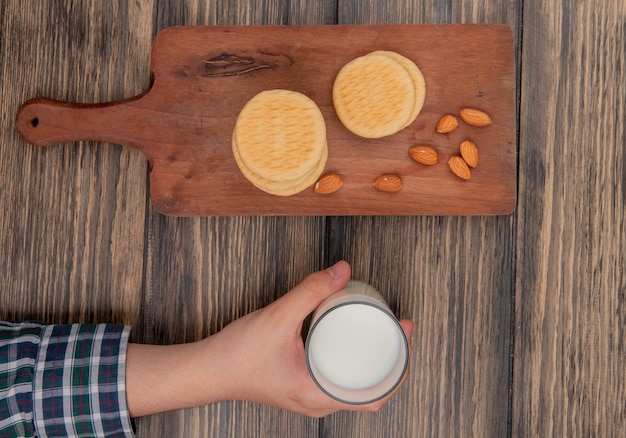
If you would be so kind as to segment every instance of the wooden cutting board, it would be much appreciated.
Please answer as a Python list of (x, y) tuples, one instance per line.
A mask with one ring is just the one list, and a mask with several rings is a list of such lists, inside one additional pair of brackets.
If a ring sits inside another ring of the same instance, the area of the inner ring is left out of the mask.
[[(104, 141), (141, 149), (151, 164), (150, 185), (151, 199), (159, 213), (178, 216), (235, 215), (504, 215), (515, 209), (517, 186), (516, 99), (513, 36), (507, 25), (348, 25), (344, 26), (199, 26), (169, 28), (160, 33), (153, 43), (151, 63), (152, 85), (144, 94), (124, 101), (88, 105), (36, 99), (27, 102), (19, 109), (15, 125), (25, 141), (40, 146), (83, 140)], [(326, 171), (342, 174), (344, 188), (331, 195), (314, 195), (312, 187), (292, 197), (271, 196), (254, 187), (241, 174), (232, 156), (231, 138), (238, 113), (249, 99), (264, 89), (286, 88), (306, 94), (318, 104), (326, 121), (329, 153)], [(424, 74), (427, 91), (423, 110), (413, 124), (394, 136), (373, 140), (357, 137), (342, 126), (333, 109), (331, 92), (333, 81), (340, 68), (352, 59), (375, 50), (393, 50), (413, 60)], [(493, 124), (483, 129), (462, 124), (448, 135), (435, 133), (436, 122), (444, 113), (457, 113), (461, 107), (476, 107), (492, 115)], [(469, 138), (478, 145), (480, 161), (468, 182), (455, 177), (447, 166), (448, 157), (457, 154), (460, 142)], [(424, 167), (410, 159), (407, 149), (416, 144), (428, 144), (439, 150), (439, 164)], [(405, 185), (399, 193), (382, 193), (371, 185), (380, 174), (398, 174)]]

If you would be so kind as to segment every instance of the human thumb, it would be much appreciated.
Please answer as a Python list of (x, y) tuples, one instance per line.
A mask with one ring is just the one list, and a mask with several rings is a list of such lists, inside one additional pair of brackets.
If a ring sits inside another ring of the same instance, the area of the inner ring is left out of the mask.
[(304, 320), (324, 299), (343, 288), (347, 283), (351, 275), (351, 269), (349, 264), (344, 261), (340, 261), (332, 266), (324, 270), (313, 273), (308, 276), (300, 283), (290, 291), (278, 300), (286, 313), (285, 314), (300, 321)]

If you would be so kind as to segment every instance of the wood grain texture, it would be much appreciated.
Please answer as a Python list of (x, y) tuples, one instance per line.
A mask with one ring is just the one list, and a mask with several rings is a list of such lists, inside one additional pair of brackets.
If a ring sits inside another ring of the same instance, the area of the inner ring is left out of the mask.
[[(146, 224), (147, 241), (145, 287), (146, 296), (140, 323), (133, 334), (138, 341), (160, 343), (192, 341), (216, 332), (235, 318), (262, 307), (286, 292), (309, 273), (323, 267), (323, 244), (325, 240), (325, 219), (321, 217), (241, 217), (173, 218), (159, 215), (150, 204)], [(249, 402), (223, 402), (208, 406), (137, 419), (137, 436), (223, 437), (317, 436), (318, 420)], [(288, 19), (287, 8), (280, 2), (259, 2), (252, 5), (247, 2), (177, 2), (161, 1), (156, 4), (155, 34), (169, 26), (197, 24), (280, 24)]]
[[(249, 218), (196, 218), (174, 219), (153, 213), (149, 222), (146, 296), (142, 310), (142, 322), (134, 331), (134, 339), (147, 343), (174, 343), (194, 341), (215, 333), (235, 319), (270, 303), (294, 286), (309, 273), (321, 268), (323, 218)], [(314, 436), (317, 426), (316, 420), (251, 403), (237, 402), (225, 402), (205, 407), (139, 419), (137, 423), (139, 436), (157, 436), (159, 431), (167, 431), (167, 436), (255, 437), (274, 436)]]
[(523, 43), (520, 156), (520, 198), (517, 228), (516, 324), (513, 389), (513, 436), (622, 436), (626, 426), (625, 328), (626, 316), (626, 222), (624, 201), (626, 196), (626, 134), (624, 128), (626, 117), (626, 3), (597, 0), (573, 4), (527, 0), (524, 4), (524, 39)]
[(1, 202), (0, 231), (2, 293), (0, 311), (2, 318), (37, 319), (47, 322), (104, 321), (135, 323), (140, 309), (144, 248), (144, 217), (146, 206), (146, 165), (141, 153), (103, 144), (68, 144), (54, 151), (36, 151), (18, 139), (14, 124), (15, 112), (23, 100), (43, 94), (64, 100), (99, 102), (134, 94), (146, 86), (146, 66), (151, 28), (123, 2), (116, 2), (110, 8), (87, 3), (62, 1), (26, 4), (12, 1), (2, 4), (2, 81), (0, 171)]
[[(407, 386), (400, 391), (386, 415), (375, 416), (343, 413), (323, 421), (324, 436), (363, 436), (382, 437), (391, 436), (414, 437), (445, 436), (507, 436), (509, 432), (511, 319), (513, 310), (514, 276), (513, 266), (515, 217), (478, 218), (460, 217), (329, 218), (330, 260), (345, 258), (353, 263), (355, 274), (378, 287), (402, 316), (414, 319), (419, 327), (414, 339), (412, 368)], [(518, 51), (517, 27), (520, 16), (501, 2), (344, 2), (339, 2), (339, 22), (356, 23), (396, 22), (402, 23), (437, 22), (497, 22), (509, 24), (514, 31)]]
[[(344, 257), (353, 264), (355, 277), (368, 281), (381, 290), (399, 316), (417, 321), (409, 380), (388, 406), (378, 414), (337, 413), (320, 421), (245, 402), (229, 402), (137, 419), (138, 436), (225, 437), (309, 436), (313, 437), (544, 436), (620, 436), (626, 427), (625, 328), (626, 271), (625, 166), (625, 3), (596, 0), (585, 2), (544, 2), (535, 0), (415, 1), (212, 2), (203, 0), (122, 2), (70, 1), (24, 2), (9, 0), (0, 2), (0, 308), (0, 318), (71, 322), (115, 321), (132, 324), (134, 341), (162, 343), (190, 341), (215, 332), (233, 319), (276, 299), (308, 273)], [(53, 150), (30, 147), (19, 139), (12, 123), (19, 104), (30, 98), (43, 95), (72, 102), (101, 102), (135, 96), (147, 87), (150, 45), (157, 32), (173, 24), (326, 24), (405, 23), (498, 22), (512, 26), (521, 58), (519, 198), (516, 214), (504, 217), (276, 217), (172, 218), (160, 216), (149, 204), (145, 156), (110, 144), (86, 142), (63, 145)]]
[[(508, 365), (508, 312), (511, 270), (502, 261), (510, 258), (511, 243), (511, 218), (294, 218), (209, 218), (179, 219), (163, 217), (144, 203), (145, 227), (132, 236), (141, 239), (142, 264), (109, 266), (107, 260), (107, 238), (132, 245), (131, 230), (120, 227), (106, 231), (90, 226), (85, 242), (73, 248), (53, 239), (46, 245), (59, 246), (73, 259), (82, 260), (83, 254), (95, 254), (79, 268), (84, 276), (100, 276), (110, 283), (109, 275), (140, 284), (139, 297), (104, 286), (93, 294), (100, 301), (92, 306), (95, 321), (109, 319), (111, 313), (102, 301), (136, 300), (131, 321), (134, 341), (163, 343), (191, 341), (216, 331), (232, 319), (265, 304), (286, 291), (308, 273), (345, 257), (354, 265), (356, 277), (369, 280), (384, 293), (401, 317), (416, 319), (422, 326), (415, 342), (413, 370), (403, 390), (380, 414), (339, 413), (320, 421), (249, 403), (230, 402), (138, 419), (138, 436), (390, 436), (408, 437), (453, 434), (502, 435), (506, 430), (506, 392), (497, 386), (506, 381)], [(153, 19), (152, 36), (169, 25), (188, 24), (280, 24), (286, 19), (277, 3), (252, 7), (246, 2), (218, 5), (202, 2), (161, 2), (145, 8), (128, 10), (148, 23)], [(52, 248), (39, 249), (30, 230), (22, 230), (22, 246), (34, 256), (17, 260), (15, 278), (22, 286), (12, 289), (11, 300), (19, 304), (11, 315), (20, 319), (42, 310), (56, 316), (59, 307), (32, 303), (48, 277), (34, 282), (31, 298), (19, 301), (29, 286), (23, 283), (41, 268), (49, 275), (74, 276), (64, 263), (46, 266), (45, 261), (56, 256)], [(70, 192), (62, 199), (77, 200), (76, 181), (88, 180), (92, 206), (102, 199), (97, 185), (107, 176), (125, 172), (145, 178), (146, 170), (129, 167), (98, 172), (94, 178), (72, 155), (61, 163), (49, 160), (52, 153), (26, 149), (51, 171), (44, 182)], [(77, 224), (65, 216), (75, 214), (75, 207), (55, 202), (42, 184), (25, 192), (28, 197), (38, 197), (48, 210), (45, 216), (31, 218), (38, 230), (50, 230), (64, 239), (73, 232), (64, 229)], [(52, 23), (95, 13), (88, 3), (77, 17), (77, 5), (50, 4), (57, 9), (41, 11)], [(86, 143), (64, 147), (64, 153), (83, 154), (114, 150), (116, 146)], [(79, 82), (71, 70), (72, 63), (68, 61), (60, 81), (70, 93)], [(303, 5), (299, 12), (304, 21), (320, 19), (320, 5)], [(106, 210), (116, 212), (131, 196), (118, 184), (120, 201), (106, 201)], [(67, 301), (67, 290), (55, 284), (47, 286), (52, 300)], [(31, 26), (40, 26), (41, 16), (21, 15), (14, 4), (11, 16), (31, 21)], [(84, 84), (91, 85), (103, 74), (103, 60)], [(47, 68), (60, 69), (52, 58), (34, 70), (41, 76)], [(127, 35), (112, 40), (111, 47), (125, 47)], [(16, 227), (13, 220), (1, 231), (8, 237)], [(134, 95), (116, 87), (116, 99)], [(24, 163), (5, 168), (9, 172), (28, 168)], [(81, 298), (89, 293), (89, 285), (79, 284)], [(484, 256), (472, 257), (471, 245), (476, 245)], [(388, 9), (389, 23), (398, 18), (397, 11)], [(10, 184), (12, 193), (20, 190), (16, 178)], [(367, 22), (366, 15), (354, 15), (355, 22)], [(71, 31), (55, 28), (63, 39)], [(12, 152), (10, 160), (23, 159), (20, 153)], [(423, 288), (436, 291), (432, 296), (420, 292)], [(10, 205), (21, 205), (14, 194)], [(492, 327), (494, 331), (482, 332), (480, 326)], [(94, 159), (92, 166), (102, 165), (102, 159)], [(89, 320), (81, 313), (73, 320)], [(9, 144), (22, 144), (15, 136)], [(91, 213), (80, 216), (93, 221)], [(119, 54), (121, 63), (129, 60)]]
[(388, 300), (392, 309), (401, 317), (414, 319), (419, 329), (413, 339), (411, 371), (407, 384), (384, 410), (374, 415), (342, 413), (323, 420), (325, 436), (359, 437), (366, 431), (368, 437), (400, 436), (405, 437), (450, 436), (507, 436), (510, 328), (512, 277), (512, 246), (503, 243), (511, 240), (513, 218), (398, 218), (363, 217), (358, 218), (334, 218), (329, 236), (333, 259), (344, 258), (352, 263), (354, 276), (375, 286)]
[[(28, 142), (41, 146), (74, 140), (104, 140), (143, 150), (150, 163), (150, 197), (159, 213), (178, 216), (251, 215), (475, 215), (508, 214), (515, 208), (517, 188), (515, 69), (512, 33), (507, 25), (419, 25), (355, 26), (196, 26), (173, 27), (157, 34), (151, 53), (152, 87), (139, 97), (100, 105), (72, 105), (62, 102), (38, 99), (23, 104), (15, 120), (19, 131)], [(332, 196), (318, 196), (310, 187), (290, 197), (272, 196), (256, 188), (242, 174), (232, 154), (232, 136), (240, 109), (255, 95), (269, 89), (290, 89), (305, 94), (319, 106), (324, 118), (329, 152), (325, 170), (343, 175), (344, 187)], [(418, 118), (399, 133), (379, 139), (364, 139), (349, 132), (337, 117), (332, 98), (333, 81), (341, 67), (356, 58), (379, 48), (399, 53), (418, 63), (426, 81), (426, 101)], [(442, 114), (458, 112), (463, 107), (479, 108), (492, 115), (493, 125), (479, 128), (461, 122), (459, 128), (448, 134), (437, 134), (434, 128)], [(449, 158), (459, 154), (459, 143), (470, 137), (480, 148), (480, 164), (467, 182), (455, 177), (446, 164)], [(440, 163), (427, 167), (417, 165), (407, 154), (413, 144), (429, 144), (439, 151)], [(401, 176), (404, 188), (395, 195), (380, 193), (371, 184), (378, 176), (391, 173)], [(223, 53), (252, 64), (212, 67), (209, 60), (222, 60)], [(455, 42), (466, 39), (462, 48)]]
[(522, 1), (516, 0), (478, 0), (474, 1), (432, 0), (388, 0), (384, 1), (372, 0), (362, 0), (358, 1), (340, 0), (337, 7), (339, 24), (372, 24), (383, 23), (406, 24), (418, 23), (435, 24), (462, 23), (503, 23), (508, 24), (517, 31), (516, 25), (520, 24)]

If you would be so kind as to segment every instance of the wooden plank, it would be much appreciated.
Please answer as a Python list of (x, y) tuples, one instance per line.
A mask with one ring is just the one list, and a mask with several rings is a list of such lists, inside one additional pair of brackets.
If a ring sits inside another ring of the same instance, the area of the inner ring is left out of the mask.
[(626, 2), (606, 0), (562, 3), (531, 0), (524, 2), (524, 27), (520, 148), (520, 193), (517, 242), (516, 322), (513, 400), (513, 436), (621, 436), (626, 428), (626, 390), (624, 337), (626, 276), (625, 154), (626, 132), (624, 128), (626, 85), (624, 74), (626, 63)]
[[(507, 214), (514, 209), (516, 197), (516, 130), (514, 53), (511, 29), (503, 25), (441, 26), (380, 25), (374, 26), (188, 26), (165, 29), (154, 41), (151, 59), (152, 88), (138, 98), (96, 106), (78, 106), (46, 100), (30, 102), (20, 109), (16, 125), (25, 138), (36, 145), (48, 145), (73, 139), (106, 140), (141, 149), (151, 163), (151, 198), (160, 213), (179, 216), (210, 215), (360, 215)], [(318, 196), (310, 189), (289, 197), (273, 196), (254, 187), (242, 174), (233, 156), (231, 143), (237, 116), (247, 101), (260, 92), (280, 88), (306, 93), (319, 107), (325, 119), (328, 154), (325, 170), (343, 175), (344, 187), (332, 196)], [(418, 118), (399, 133), (379, 139), (363, 139), (346, 130), (334, 111), (331, 89), (340, 68), (357, 57), (378, 49), (395, 51), (418, 63), (426, 81), (426, 101)], [(446, 135), (434, 132), (438, 120), (444, 113), (456, 113), (463, 107), (479, 108), (491, 114), (494, 124), (480, 129), (462, 123), (458, 129)], [(446, 164), (451, 155), (459, 155), (459, 144), (468, 137), (480, 147), (480, 162), (467, 182), (454, 176)], [(440, 163), (427, 167), (416, 164), (408, 155), (408, 149), (415, 144), (429, 144), (439, 151)], [(401, 176), (404, 189), (393, 195), (377, 191), (371, 184), (378, 176), (391, 173)], [(254, 63), (243, 68), (237, 61), (233, 68), (210, 68), (207, 60), (218, 59), (225, 53)], [(462, 47), (454, 42), (464, 40)]]
[(333, 0), (294, 0), (289, 2), (289, 20), (288, 24), (295, 25), (330, 25), (337, 24), (337, 2)]
[(7, 319), (36, 319), (51, 323), (108, 321), (128, 323), (136, 323), (141, 303), (144, 241), (144, 217), (147, 201), (145, 160), (139, 152), (104, 144), (71, 144), (52, 150), (35, 149), (19, 140), (13, 119), (21, 101), (43, 94), (63, 100), (100, 102), (135, 94), (145, 87), (151, 30), (144, 17), (129, 9), (124, 1), (105, 6), (77, 1), (22, 4), (19, 0), (2, 3), (3, 14), (0, 39), (2, 58), (0, 80), (2, 103), (0, 166), (0, 248), (1, 289), (0, 317)]
[[(377, 414), (338, 414), (322, 420), (322, 435), (328, 437), (358, 437), (365, 429), (368, 437), (499, 436), (508, 436), (510, 359), (514, 274), (513, 268), (515, 216), (507, 217), (358, 217), (329, 218), (328, 261), (345, 258), (353, 264), (355, 276), (373, 284), (386, 296), (399, 317), (415, 319), (418, 328), (413, 340), (413, 352), (409, 377), (405, 385), (387, 407)], [(471, 2), (432, 1), (416, 2), (357, 2), (341, 1), (339, 5), (339, 22), (354, 23), (485, 22), (506, 23), (514, 29), (517, 50), (518, 15), (502, 1)]]
[[(142, 322), (134, 332), (139, 341), (161, 343), (192, 341), (216, 332), (232, 320), (269, 303), (298, 283), (307, 274), (322, 267), (325, 219), (321, 217), (233, 217), (179, 218), (164, 217), (150, 207), (147, 218), (146, 272), (145, 283), (146, 298), (141, 317)], [(318, 420), (254, 403), (226, 401), (208, 406), (163, 414), (137, 419), (137, 436), (157, 436), (230, 437), (317, 436)], [(155, 33), (169, 26), (193, 24), (279, 24), (283, 18), (274, 12), (285, 7), (275, 1), (248, 2), (158, 1), (156, 5)], [(309, 1), (301, 11), (302, 17), (310, 17), (309, 11), (320, 8)]]
[[(175, 219), (153, 213), (150, 217), (146, 286), (146, 298), (142, 310), (142, 324), (134, 330), (135, 336), (143, 342), (165, 344), (194, 341), (215, 333), (233, 320), (268, 304), (290, 289), (309, 273), (321, 268), (323, 218), (290, 217), (274, 218), (247, 217), (231, 218), (193, 218)], [(137, 426), (141, 436), (154, 436), (157, 430), (164, 436), (224, 437), (315, 436), (317, 429), (317, 420), (252, 403), (224, 402), (204, 407), (138, 419)]]
[[(174, 24), (277, 24), (278, 15), (244, 2), (160, 1), (127, 7), (125, 1), (99, 8), (96, 3), (55, 1), (25, 6), (15, 0), (0, 3), (2, 57), (0, 61), (2, 96), (0, 164), (0, 244), (4, 251), (0, 255), (0, 310), (5, 318), (37, 318), (53, 322), (110, 320), (135, 324), (134, 340), (161, 343), (196, 339), (219, 328), (231, 319), (269, 302), (310, 272), (344, 256), (353, 263), (356, 276), (370, 281), (386, 293), (400, 317), (414, 318), (422, 325), (415, 341), (413, 372), (403, 390), (382, 413), (373, 415), (340, 413), (319, 422), (286, 412), (247, 403), (230, 402), (138, 419), (138, 436), (316, 436), (319, 424), (322, 436), (389, 436), (426, 436), (451, 434), (506, 435), (504, 351), (509, 334), (506, 326), (512, 270), (506, 263), (511, 253), (512, 218), (220, 218), (182, 219), (164, 218), (146, 204), (146, 192), (139, 196), (136, 187), (147, 187), (143, 156), (109, 145), (86, 142), (49, 150), (30, 149), (17, 138), (12, 123), (19, 103), (36, 94), (80, 102), (128, 98), (146, 88), (148, 47), (157, 31)], [(354, 22), (429, 22), (476, 21), (507, 22), (515, 29), (516, 17), (506, 2), (473, 3), (431, 2), (394, 2), (379, 8), (374, 20), (369, 17), (370, 3), (358, 2)], [(321, 19), (319, 3), (305, 2), (300, 16)], [(244, 254), (258, 265), (245, 267), (237, 257)], [(434, 290), (432, 295), (414, 293), (416, 289)], [(182, 316), (173, 314), (178, 305), (187, 311)], [(227, 7), (231, 23), (219, 15)], [(245, 285), (252, 285), (253, 293), (244, 295)], [(129, 61), (143, 55), (145, 63)], [(302, 24), (326, 24), (318, 20)], [(326, 223), (333, 234), (325, 234)]]
[(413, 339), (413, 352), (409, 378), (394, 400), (378, 414), (342, 413), (322, 420), (329, 437), (355, 437), (365, 429), (371, 437), (401, 436), (458, 436), (473, 430), (480, 436), (503, 436), (507, 435), (508, 393), (509, 365), (510, 324), (512, 297), (512, 249), (513, 218), (401, 218), (362, 217), (332, 219), (331, 259), (344, 258), (353, 264), (354, 277), (373, 284), (385, 297), (399, 317), (413, 319), (419, 328)]

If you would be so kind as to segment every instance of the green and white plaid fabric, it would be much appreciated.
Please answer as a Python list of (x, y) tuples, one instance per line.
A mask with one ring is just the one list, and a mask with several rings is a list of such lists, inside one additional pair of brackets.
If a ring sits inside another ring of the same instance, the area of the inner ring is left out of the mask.
[(125, 383), (126, 351), (131, 327), (112, 324), (97, 324), (45, 325), (37, 323), (16, 323), (0, 322), (0, 438), (19, 437), (134, 437), (126, 402)]

